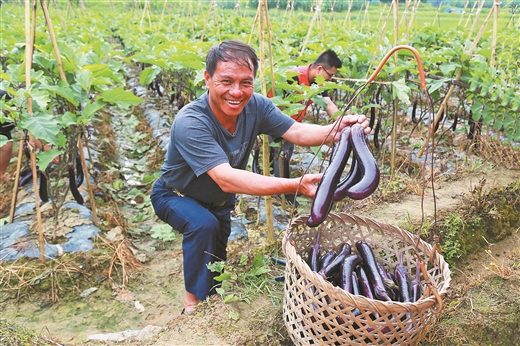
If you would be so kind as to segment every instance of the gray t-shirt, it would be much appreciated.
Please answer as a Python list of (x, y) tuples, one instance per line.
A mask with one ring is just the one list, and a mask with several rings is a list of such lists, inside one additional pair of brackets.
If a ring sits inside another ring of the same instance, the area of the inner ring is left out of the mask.
[(168, 187), (175, 189), (184, 194), (206, 203), (220, 202), (230, 198), (231, 194), (224, 192), (209, 176), (206, 172), (220, 164), (228, 162), (233, 168), (245, 169), (257, 135), (266, 134), (276, 137), (282, 136), (295, 122), (292, 118), (284, 114), (267, 98), (255, 92), (238, 118), (235, 134), (230, 134), (217, 120), (210, 108), (208, 92), (185, 106), (176, 116), (171, 128), (170, 141), (168, 145), (165, 163), (161, 168), (162, 177)]

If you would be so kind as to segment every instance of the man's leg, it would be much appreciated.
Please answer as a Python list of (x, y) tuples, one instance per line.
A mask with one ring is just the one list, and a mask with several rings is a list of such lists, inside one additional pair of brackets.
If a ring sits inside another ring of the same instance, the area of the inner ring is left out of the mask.
[(189, 197), (180, 197), (168, 188), (160, 180), (155, 183), (151, 196), (152, 204), (159, 218), (169, 224), (177, 231), (183, 234), (183, 261), (185, 285), (187, 293), (185, 299), (185, 307), (186, 311), (192, 310), (201, 301), (205, 299), (212, 290), (214, 285), (214, 274), (207, 268), (207, 264), (221, 259), (225, 261), (227, 239), (230, 233), (230, 211), (233, 207), (230, 201), (222, 207), (212, 211), (208, 210), (197, 201)]

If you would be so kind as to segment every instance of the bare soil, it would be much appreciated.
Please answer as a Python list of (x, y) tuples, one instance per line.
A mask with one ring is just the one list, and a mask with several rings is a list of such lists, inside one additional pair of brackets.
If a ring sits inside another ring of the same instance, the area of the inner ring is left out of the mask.
[[(84, 298), (79, 297), (79, 290), (73, 295), (67, 294), (54, 303), (47, 293), (32, 291), (16, 299), (2, 300), (3, 318), (45, 335), (62, 345), (79, 345), (85, 343), (89, 335), (105, 334), (133, 330), (140, 330), (149, 325), (162, 327), (159, 333), (145, 340), (126, 342), (135, 345), (288, 345), (292, 344), (284, 328), (280, 298), (283, 293), (283, 285), (272, 280), (273, 296), (258, 296), (249, 302), (224, 303), (218, 295), (201, 305), (195, 314), (181, 316), (183, 291), (181, 238), (171, 242), (164, 242), (146, 236), (131, 238), (137, 254), (143, 261), (142, 266), (130, 272), (128, 287), (117, 287), (105, 280), (96, 283), (97, 291)], [(518, 281), (520, 266), (520, 232), (516, 228), (511, 236), (465, 258), (452, 268), (452, 293), (446, 299), (445, 311), (452, 315), (457, 313), (464, 296), (475, 286), (482, 295), (482, 289), (475, 285), (497, 277), (506, 283), (507, 296), (519, 299)], [(518, 171), (496, 168), (461, 174), (455, 178), (437, 182), (436, 191), (437, 214), (456, 211), (470, 191), (485, 178), (485, 189), (504, 186), (519, 180)], [(421, 220), (423, 211), (426, 216), (433, 214), (433, 201), (431, 189), (426, 189), (423, 199), (420, 194), (407, 194), (392, 202), (366, 201), (357, 205), (349, 205), (350, 211), (385, 223), (404, 226), (412, 220)], [(238, 258), (242, 253), (254, 252), (262, 241), (255, 237), (255, 226), (249, 226), (250, 238), (230, 243), (230, 258)], [(435, 336), (436, 328), (444, 328), (439, 324), (431, 327), (430, 338), (440, 345), (442, 340)], [(71, 255), (75, 261), (82, 257), (84, 261), (92, 261), (88, 254)], [(283, 270), (273, 264), (273, 276), (282, 274)], [(101, 342), (91, 341), (87, 344), (112, 344), (106, 341)], [(144, 309), (138, 309), (136, 304), (140, 304)], [(518, 332), (518, 315), (516, 323)]]

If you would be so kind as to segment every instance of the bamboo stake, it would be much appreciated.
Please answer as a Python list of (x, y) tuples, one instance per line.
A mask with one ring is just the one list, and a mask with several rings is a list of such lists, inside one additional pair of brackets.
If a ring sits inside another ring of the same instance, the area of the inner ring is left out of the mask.
[(351, 27), (350, 15), (353, 1), (354, 0), (349, 0), (347, 13), (346, 14), (343, 24), (343, 26), (346, 26), (346, 22), (348, 21), (349, 30)]
[(317, 3), (316, 8), (314, 12), (314, 16), (313, 17), (306, 36), (304, 43), (302, 44), (302, 48), (300, 52), (300, 57), (303, 55), (305, 48), (309, 40), (315, 22), (319, 14), (318, 8), (322, 8), (321, 7), (323, 0), (317, 0)]
[(381, 21), (383, 17), (384, 12), (386, 8), (386, 4), (384, 4), (382, 10), (380, 10), (377, 24), (376, 23), (376, 28), (379, 28), (381, 23)]
[[(396, 96), (393, 101), (392, 132), (392, 137), (391, 160), (391, 173), (390, 178), (392, 181), (395, 173), (396, 159), (396, 144), (397, 130), (398, 108), (398, 99)], [(398, 8), (399, 0), (394, 0), (395, 4), (394, 5), (394, 45), (397, 46), (399, 45), (399, 31)], [(397, 51), (394, 56), (395, 62), (395, 66), (398, 66), (398, 56)], [(395, 78), (397, 82), (398, 77), (396, 73)]]
[[(44, 0), (40, 0), (41, 5), (43, 10), (50, 36), (53, 46), (56, 58), (57, 65), (60, 73), (60, 78), (64, 81), (66, 81), (66, 78), (62, 64), (60, 55), (52, 24), (51, 19)], [(85, 172), (86, 182), (90, 200), (91, 208), (93, 215), (93, 219), (94, 225), (99, 226), (96, 210), (96, 206), (93, 191), (88, 178), (88, 169), (84, 157), (81, 140), (81, 134), (79, 137), (79, 146), (80, 154), (82, 157), (82, 162)], [(68, 106), (70, 111), (73, 112), (74, 111), (71, 103), (68, 101)]]
[(475, 17), (472, 24), (470, 31), (469, 31), (467, 40), (469, 40), (476, 28), (479, 20), (481, 11), (484, 4), (484, 0), (480, 3), (479, 4), (477, 0), (478, 6), (475, 12)]
[(365, 28), (365, 25), (368, 20), (368, 25), (369, 31), (370, 33), (370, 29), (369, 14), (369, 8), (370, 2), (366, 2), (366, 6), (365, 8), (364, 15), (361, 28)]
[[(45, 264), (45, 245), (40, 205), (40, 200), (38, 188), (38, 177), (36, 165), (36, 159), (34, 150), (30, 150), (31, 167), (33, 176), (33, 186), (37, 218), (37, 222), (39, 237), (40, 254), (42, 263)], [(31, 28), (29, 23), (29, 19), (31, 15), (29, 1), (25, 1), (25, 23), (26, 43), (26, 47), (30, 47), (26, 51), (25, 57), (26, 63), (25, 65), (26, 83), (27, 92), (30, 94), (32, 58), (33, 46), (34, 38), (31, 33)], [(33, 116), (32, 101), (32, 97), (27, 97), (27, 111), (30, 116)], [(34, 141), (32, 134), (29, 132), (29, 139), (31, 143)], [(33, 8), (36, 8), (36, 0), (33, 3)]]
[(466, 28), (470, 21), (472, 16), (473, 16), (474, 10), (475, 12), (475, 8), (478, 4), (478, 0), (474, 2), (473, 6), (469, 15), (466, 21), (464, 29), (465, 28)]
[[(164, 17), (165, 10), (166, 8), (167, 0), (164, 0), (164, 3), (160, 18), (157, 28), (157, 31), (155, 32), (159, 33), (160, 29), (162, 28), (162, 24)], [(184, 12), (184, 8), (183, 6), (183, 10)]]
[[(264, 41), (264, 15), (267, 22), (267, 7), (266, 0), (260, 0), (257, 13), (259, 20), (259, 39), (260, 79), (261, 91), (263, 95), (267, 95), (266, 81), (264, 67), (265, 54)], [(268, 230), (268, 234), (267, 238), (269, 243), (274, 243), (274, 221), (272, 205), (272, 196), (267, 195), (264, 196), (265, 202), (266, 221)], [(269, 175), (270, 168), (269, 165), (269, 143), (268, 136), (264, 134), (263, 139), (262, 155), (263, 161), (263, 169), (264, 175)], [(270, 31), (268, 26), (268, 36)], [(274, 83), (272, 87), (274, 90)]]
[(405, 22), (405, 26), (408, 20), (408, 11), (410, 3), (411, 0), (405, 0), (405, 7), (403, 13), (403, 15), (400, 20), (399, 25), (400, 26), (404, 25), (403, 24), (403, 20)]
[(407, 28), (407, 35), (408, 33), (408, 32), (413, 23), (414, 23), (416, 14), (418, 9), (421, 2), (421, 0), (416, 0), (413, 7), (412, 8), (412, 16), (410, 20), (409, 24)]
[(205, 33), (209, 20), (211, 12), (213, 5), (213, 4), (214, 3), (210, 2), (208, 10), (205, 21), (203, 30), (201, 36), (201, 40), (199, 41), (203, 42)]
[[(433, 131), (439, 122), (443, 112), (446, 107), (447, 109), (447, 103), (452, 94), (455, 87), (456, 83), (452, 83), (448, 91), (445, 96), (443, 101), (438, 110), (435, 117), (429, 130), (431, 133), (433, 138)], [(467, 56), (471, 56), (476, 48), (483, 34), (491, 16), (493, 14), (495, 7), (492, 8), (484, 22), (472, 45), (467, 52)], [(419, 159), (422, 155), (428, 143), (428, 139), (426, 138), (417, 154), (417, 156)], [(454, 80), (459, 81), (462, 74), (462, 69), (457, 74)]]
[(442, 3), (441, 1), (437, 10), (436, 15), (433, 21), (434, 24), (437, 20), (438, 21), (438, 25), (440, 28), (440, 12), (442, 4)]
[(460, 26), (464, 17), (469, 1), (470, 0), (466, 0), (464, 3), (464, 5), (463, 10), (461, 15), (457, 26)]
[(14, 220), (14, 216), (16, 204), (20, 175), (21, 163), (23, 155), (23, 145), (25, 141), (23, 138), (20, 141), (18, 156), (17, 166), (15, 176), (14, 190), (13, 190), (11, 206), (10, 207), (10, 211), (9, 224), (12, 224)]
[(492, 52), (490, 64), (492, 66), (496, 65), (495, 64), (496, 55), (497, 35), (498, 19), (498, 15), (500, 7), (500, 3), (496, 0), (495, 1), (494, 6), (493, 11), (494, 9), (493, 33), (492, 32), (491, 54)]

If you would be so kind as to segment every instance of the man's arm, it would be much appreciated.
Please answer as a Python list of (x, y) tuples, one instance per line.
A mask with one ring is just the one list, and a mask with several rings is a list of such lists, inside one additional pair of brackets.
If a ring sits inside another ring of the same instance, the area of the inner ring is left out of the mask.
[(320, 180), (323, 174), (306, 174), (299, 178), (282, 178), (266, 176), (243, 170), (233, 168), (227, 163), (223, 163), (213, 168), (206, 173), (215, 181), (224, 192), (231, 193), (240, 193), (261, 196), (279, 194), (294, 194), (296, 193), (306, 195), (310, 197), (314, 197), (317, 188), (317, 184)]
[(364, 115), (347, 115), (325, 126), (314, 124), (299, 123), (297, 122), (292, 125), (282, 136), (282, 137), (290, 142), (300, 146), (317, 146), (323, 143), (328, 144), (339, 139), (341, 134), (341, 130), (347, 126), (350, 126), (356, 123), (362, 124), (365, 129), (366, 134), (370, 133), (371, 130), (368, 126), (368, 122)]

